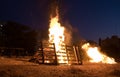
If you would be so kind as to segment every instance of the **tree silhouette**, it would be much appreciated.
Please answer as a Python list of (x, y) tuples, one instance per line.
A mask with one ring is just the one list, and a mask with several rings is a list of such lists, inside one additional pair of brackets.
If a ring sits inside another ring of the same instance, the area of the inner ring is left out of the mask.
[(37, 40), (36, 41), (37, 36), (37, 32), (34, 30), (33, 30), (29, 27), (15, 22), (7, 21), (9, 22), (5, 22), (7, 23), (2, 26), (1, 34), (3, 35), (0, 35), (1, 39), (0, 37), (1, 40), (0, 41), (1, 42), (0, 46), (2, 47), (15, 48), (23, 48), (31, 54), (34, 53), (35, 48)]
[(120, 38), (117, 36), (115, 35), (110, 38), (107, 37), (106, 39), (102, 40), (101, 41), (100, 45), (101, 43), (101, 47), (102, 51), (103, 51), (108, 55), (116, 59), (117, 62), (120, 57), (119, 53), (120, 55)]

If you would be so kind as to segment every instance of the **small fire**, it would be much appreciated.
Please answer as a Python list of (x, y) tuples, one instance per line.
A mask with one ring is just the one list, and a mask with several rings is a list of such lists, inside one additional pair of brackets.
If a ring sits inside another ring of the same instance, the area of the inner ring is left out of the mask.
[(65, 37), (64, 34), (65, 28), (61, 26), (60, 22), (59, 24), (59, 19), (58, 10), (56, 10), (56, 16), (55, 17), (51, 16), (50, 23), (49, 28), (50, 26), (49, 31), (49, 41), (50, 43), (54, 43), (55, 44), (56, 54), (60, 56), (56, 57), (59, 59), (58, 62), (59, 63), (68, 63), (68, 61), (64, 61), (64, 59), (67, 57), (63, 57), (67, 55), (65, 54), (66, 52), (67, 51), (63, 50), (64, 48), (63, 44), (64, 45), (65, 45), (64, 41)]
[(108, 57), (107, 55), (103, 54), (100, 52), (98, 47), (93, 47), (89, 45), (91, 44), (87, 43), (83, 45), (82, 44), (82, 48), (86, 51), (87, 55), (91, 58), (90, 62), (93, 62), (100, 63), (98, 62), (110, 64), (115, 64), (116, 63), (114, 59), (115, 58)]

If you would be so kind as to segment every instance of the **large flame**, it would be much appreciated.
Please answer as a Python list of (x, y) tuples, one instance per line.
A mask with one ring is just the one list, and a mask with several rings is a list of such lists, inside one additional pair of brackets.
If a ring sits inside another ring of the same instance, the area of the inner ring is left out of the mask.
[(66, 49), (64, 48), (65, 46), (64, 40), (65, 38), (64, 33), (65, 29), (64, 26), (63, 28), (59, 22), (59, 17), (57, 9), (56, 12), (56, 16), (54, 17), (51, 16), (50, 23), (49, 28), (50, 26), (49, 31), (49, 41), (50, 43), (54, 43), (55, 44), (56, 54), (60, 56), (56, 57), (59, 59), (58, 62), (59, 63), (68, 63), (68, 61), (64, 61), (64, 59), (65, 59), (68, 58), (63, 56), (67, 56), (66, 53), (66, 51), (62, 49)]
[(63, 44), (64, 40), (64, 27), (61, 27), (60, 23), (58, 21), (58, 16), (57, 16), (53, 18), (51, 18), (50, 22), (50, 26), (49, 33), (50, 31), (49, 38), (49, 42), (54, 43), (55, 43), (56, 49), (56, 51), (59, 51), (61, 48), (61, 46), (59, 45)]
[(91, 58), (90, 62), (94, 62), (98, 63), (98, 62), (111, 64), (115, 64), (116, 63), (114, 59), (115, 58), (108, 57), (107, 55), (103, 54), (100, 52), (98, 47), (93, 47), (89, 45), (91, 44), (87, 43), (83, 45), (82, 48), (86, 51), (87, 55)]

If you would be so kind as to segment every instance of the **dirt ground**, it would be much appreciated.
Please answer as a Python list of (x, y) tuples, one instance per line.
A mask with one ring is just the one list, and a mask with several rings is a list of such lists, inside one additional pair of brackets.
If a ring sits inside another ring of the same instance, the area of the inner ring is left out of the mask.
[(0, 57), (0, 77), (120, 77), (120, 63), (114, 64), (109, 64), (93, 63), (83, 63), (83, 65), (41, 65), (33, 63), (28, 62), (27, 59), (19, 58), (8, 58)]

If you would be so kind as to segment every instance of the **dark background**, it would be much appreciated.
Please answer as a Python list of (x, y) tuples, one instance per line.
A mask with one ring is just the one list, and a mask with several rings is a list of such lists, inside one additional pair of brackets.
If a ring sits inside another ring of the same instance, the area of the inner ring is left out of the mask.
[[(60, 9), (62, 20), (63, 21), (67, 22), (72, 25), (73, 29), (77, 31), (79, 31), (78, 32), (80, 36), (81, 37), (85, 39), (90, 40), (98, 41), (99, 37), (104, 38), (107, 36), (117, 35), (120, 36), (120, 15), (120, 1), (118, 0), (58, 0), (58, 2)], [(51, 0), (0, 0), (0, 21), (5, 21), (9, 20), (17, 22), (22, 24), (27, 25), (33, 28), (38, 29), (43, 29), (41, 28), (47, 29), (49, 21), (50, 9)]]

